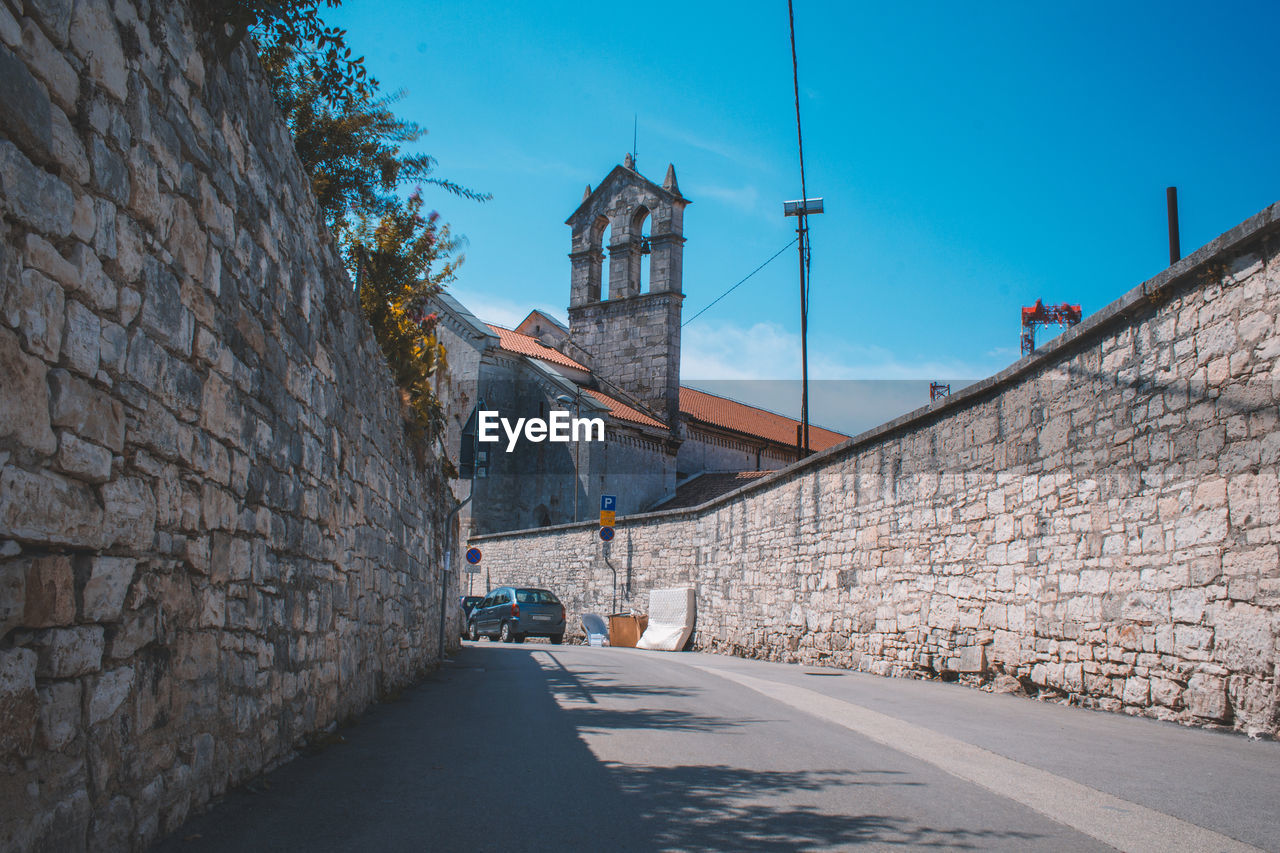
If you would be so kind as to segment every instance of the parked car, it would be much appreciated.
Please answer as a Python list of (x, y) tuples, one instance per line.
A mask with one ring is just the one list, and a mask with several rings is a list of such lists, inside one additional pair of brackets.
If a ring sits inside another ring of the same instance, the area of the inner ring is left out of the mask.
[(484, 596), (464, 596), (459, 599), (460, 607), (462, 611), (462, 629), (461, 634), (464, 638), (468, 636), (468, 625), (471, 614), (477, 605), (483, 600)]
[(468, 624), (468, 638), (478, 640), (480, 636), (519, 643), (529, 636), (547, 636), (554, 645), (562, 642), (566, 624), (565, 607), (553, 593), (544, 589), (530, 588), (500, 587), (490, 592), (472, 611)]

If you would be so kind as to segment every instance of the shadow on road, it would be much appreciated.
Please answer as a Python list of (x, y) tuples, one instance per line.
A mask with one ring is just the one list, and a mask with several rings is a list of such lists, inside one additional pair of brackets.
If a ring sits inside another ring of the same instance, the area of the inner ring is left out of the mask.
[(652, 768), (610, 767), (623, 791), (640, 803), (656, 849), (699, 849), (745, 851), (809, 850), (867, 845), (957, 849), (989, 849), (999, 842), (1028, 842), (1039, 837), (1032, 833), (980, 831), (921, 826), (900, 817), (876, 814), (831, 814), (809, 805), (768, 805), (767, 798), (798, 792), (820, 792), (833, 787), (858, 786), (918, 786), (923, 783), (899, 780), (897, 772), (828, 770), (800, 771), (752, 771), (737, 767), (720, 765)]
[[(867, 844), (957, 848), (1003, 846), (1036, 836), (920, 827), (908, 819), (880, 814), (830, 814), (794, 795), (811, 793), (815, 802), (833, 788), (917, 786), (900, 772), (868, 770), (759, 771), (724, 764), (674, 767), (609, 764), (596, 759), (582, 733), (653, 729), (677, 732), (719, 732), (744, 729), (765, 721), (661, 708), (661, 697), (697, 698), (697, 688), (627, 684), (604, 658), (592, 667), (568, 669), (553, 651), (537, 647), (466, 645), (451, 664), (393, 702), (376, 707), (341, 732), (344, 740), (318, 753), (301, 756), (250, 786), (229, 794), (209, 812), (188, 821), (157, 848), (164, 851), (527, 850), (634, 850), (703, 849), (745, 851), (813, 849)], [(620, 710), (601, 706), (603, 696), (649, 699), (658, 707)]]
[(164, 851), (541, 850), (596, 849), (600, 839), (620, 839), (615, 849), (652, 850), (657, 845), (631, 799), (622, 794), (610, 770), (595, 759), (555, 701), (542, 667), (532, 658), (532, 649), (467, 647), (452, 662), (392, 702), (375, 707), (341, 733), (344, 740), (316, 754), (303, 755), (250, 785), (229, 794), (208, 813), (191, 819), (157, 848)]

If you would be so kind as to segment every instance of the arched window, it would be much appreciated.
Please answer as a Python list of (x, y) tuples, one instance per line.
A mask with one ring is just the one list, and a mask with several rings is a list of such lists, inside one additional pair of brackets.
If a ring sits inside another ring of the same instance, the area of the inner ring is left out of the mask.
[(645, 206), (639, 205), (633, 215), (631, 222), (631, 234), (635, 247), (632, 259), (632, 267), (636, 293), (649, 293), (650, 279), (650, 257), (649, 228), (651, 219), (649, 210)]
[(614, 262), (610, 254), (609, 247), (613, 239), (612, 230), (607, 220), (602, 217), (597, 224), (599, 228), (602, 223), (601, 238), (598, 244), (601, 248), (601, 299), (605, 300), (615, 298), (619, 295), (612, 292), (611, 284), (612, 266)]
[(603, 216), (598, 216), (591, 226), (589, 234), (590, 248), (595, 255), (591, 262), (593, 266), (590, 274), (587, 295), (588, 301), (593, 302), (606, 298), (608, 283), (607, 249), (609, 233), (609, 224), (607, 218)]

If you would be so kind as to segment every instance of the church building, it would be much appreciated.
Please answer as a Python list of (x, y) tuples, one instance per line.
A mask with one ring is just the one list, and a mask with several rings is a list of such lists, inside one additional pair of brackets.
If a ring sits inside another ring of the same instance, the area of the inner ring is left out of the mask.
[[(683, 210), (690, 201), (681, 194), (672, 165), (660, 186), (637, 173), (630, 155), (593, 190), (588, 186), (580, 205), (567, 220), (571, 233), (569, 326), (535, 309), (514, 330), (486, 323), (449, 295), (438, 296), (430, 309), (439, 314), (438, 334), (447, 351), (448, 369), (438, 390), (446, 404), (446, 451), (475, 479), (458, 478), (453, 491), (462, 498), (474, 488), (463, 533), (475, 535), (596, 519), (602, 495), (617, 495), (619, 516), (699, 504), (800, 459), (797, 420), (680, 384), (680, 342), (683, 293)], [(505, 436), (498, 443), (475, 443), (478, 409), (497, 411), (511, 422), (563, 410), (574, 417), (603, 419), (605, 440), (564, 443), (519, 441), (509, 453)], [(810, 449), (816, 452), (845, 440), (847, 436), (810, 425)]]

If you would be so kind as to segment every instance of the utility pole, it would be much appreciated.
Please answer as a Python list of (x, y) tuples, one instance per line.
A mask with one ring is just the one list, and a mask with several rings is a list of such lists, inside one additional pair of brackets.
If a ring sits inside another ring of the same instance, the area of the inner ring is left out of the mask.
[(1178, 262), (1181, 256), (1180, 251), (1179, 220), (1177, 194), (1177, 186), (1171, 186), (1166, 189), (1169, 241), (1170, 266)]
[(799, 276), (800, 284), (801, 335), (802, 355), (801, 448), (800, 454), (803, 458), (810, 453), (808, 398), (807, 353), (807, 323), (809, 259), (807, 216), (811, 213), (822, 213), (824, 201), (820, 198), (810, 199), (807, 195), (804, 164), (798, 79), (798, 64), (795, 37), (794, 16), (792, 0), (788, 0), (788, 7), (795, 101), (797, 136), (801, 189), (801, 199), (784, 203), (784, 215), (798, 216), (797, 228), (800, 266)]
[(801, 455), (806, 456), (810, 453), (807, 358), (807, 318), (809, 253), (807, 216), (812, 213), (819, 214), (823, 212), (823, 198), (805, 199), (784, 202), (784, 215), (798, 217), (797, 227), (799, 254), (800, 312), (802, 360), (801, 441)]

